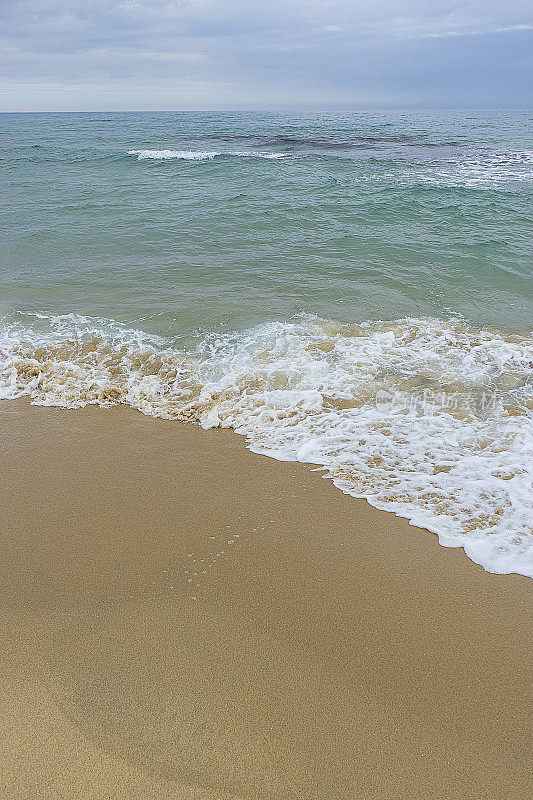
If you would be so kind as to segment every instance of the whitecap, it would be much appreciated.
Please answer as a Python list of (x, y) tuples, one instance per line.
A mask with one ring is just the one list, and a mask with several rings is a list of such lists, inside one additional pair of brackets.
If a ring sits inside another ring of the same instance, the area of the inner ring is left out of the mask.
[(152, 159), (155, 160), (167, 160), (176, 159), (197, 161), (212, 160), (217, 157), (224, 156), (242, 157), (272, 159), (280, 159), (288, 156), (284, 153), (266, 153), (254, 151), (230, 151), (226, 152), (218, 151), (194, 151), (172, 150), (168, 149), (160, 150), (141, 150), (129, 150), (128, 155), (137, 155), (138, 160)]

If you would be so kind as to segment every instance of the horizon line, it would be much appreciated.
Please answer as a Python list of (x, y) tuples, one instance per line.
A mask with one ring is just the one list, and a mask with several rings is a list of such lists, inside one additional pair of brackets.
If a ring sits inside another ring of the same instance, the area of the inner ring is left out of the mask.
[(311, 113), (327, 113), (350, 112), (363, 113), (386, 112), (425, 111), (457, 112), (478, 111), (514, 111), (533, 112), (533, 106), (408, 106), (344, 107), (318, 108), (313, 106), (292, 108), (282, 107), (255, 108), (209, 108), (157, 109), (64, 109), (58, 110), (26, 109), (0, 110), (0, 114), (84, 114), (99, 113), (103, 114), (132, 113), (181, 113)]

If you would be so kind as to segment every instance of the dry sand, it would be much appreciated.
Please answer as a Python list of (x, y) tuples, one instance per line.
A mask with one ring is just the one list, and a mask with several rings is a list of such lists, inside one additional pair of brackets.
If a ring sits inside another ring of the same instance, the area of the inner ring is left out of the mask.
[(204, 431), (196, 426), (150, 419), (127, 409), (62, 411), (3, 401), (0, 406), (2, 460), (0, 577), (2, 664), (1, 668), (0, 781), (2, 800), (122, 800), (222, 800), (354, 800), (381, 798), (400, 800), (520, 800), (530, 797), (531, 581), (521, 577), (488, 575), (458, 550), (441, 549), (435, 536), (344, 495), (307, 466), (277, 462), (248, 452), (243, 439), (227, 431)]

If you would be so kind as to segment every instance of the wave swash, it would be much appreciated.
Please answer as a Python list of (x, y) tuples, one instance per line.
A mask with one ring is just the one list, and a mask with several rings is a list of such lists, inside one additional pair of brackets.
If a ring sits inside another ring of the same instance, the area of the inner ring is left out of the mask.
[(262, 325), (244, 332), (206, 335), (193, 352), (182, 352), (169, 341), (112, 322), (75, 315), (13, 314), (0, 324), (0, 398), (30, 397), (34, 404), (72, 408), (95, 404), (106, 407), (122, 403), (154, 417), (195, 421), (205, 428), (226, 427), (246, 436), (251, 450), (282, 460), (307, 462), (323, 467), (339, 489), (437, 533), (443, 546), (463, 547), (469, 557), (490, 572), (533, 575), (533, 337), (470, 328), (464, 321), (425, 318), (351, 324), (311, 317)]

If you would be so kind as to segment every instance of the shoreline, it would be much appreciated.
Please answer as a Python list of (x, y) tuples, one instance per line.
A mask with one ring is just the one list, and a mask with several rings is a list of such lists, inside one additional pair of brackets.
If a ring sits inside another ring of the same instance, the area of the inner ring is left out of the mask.
[(171, 343), (113, 321), (67, 314), (54, 317), (44, 313), (45, 332), (20, 326), (14, 319), (2, 328), (0, 394), (6, 399), (28, 397), (44, 407), (126, 406), (156, 418), (199, 423), (203, 428), (229, 428), (245, 436), (249, 450), (291, 463), (307, 463), (326, 470), (338, 488), (437, 534), (443, 546), (463, 548), (470, 558), (491, 573), (533, 576), (533, 543), (531, 535), (531, 488), (533, 484), (533, 442), (530, 426), (532, 341), (474, 329), (466, 322), (408, 318), (393, 321), (350, 324), (303, 315), (299, 320), (259, 325), (245, 333), (223, 333), (215, 343), (207, 332), (196, 346), (196, 355)]
[(525, 576), (488, 574), (461, 550), (441, 547), (435, 535), (341, 492), (309, 466), (254, 454), (234, 432), (147, 417), (127, 408), (69, 410), (33, 407), (25, 400), (0, 402), (4, 463), (1, 578), (4, 704), (2, 783), (18, 798), (120, 797), (261, 800), (351, 800), (355, 797), (456, 800), (519, 800), (528, 797), (529, 684), (525, 662), (531, 647), (531, 583)]

